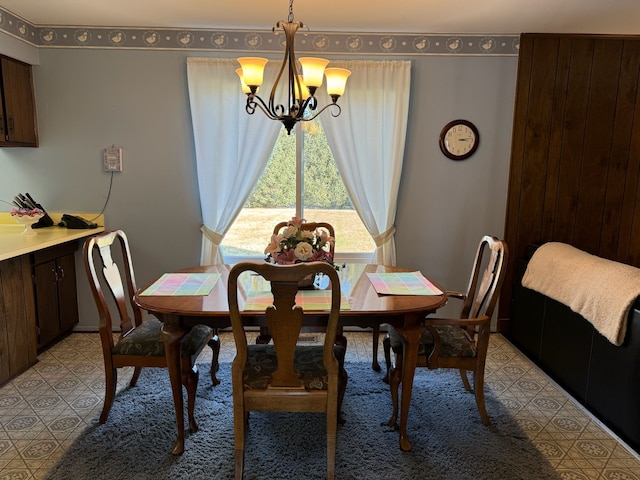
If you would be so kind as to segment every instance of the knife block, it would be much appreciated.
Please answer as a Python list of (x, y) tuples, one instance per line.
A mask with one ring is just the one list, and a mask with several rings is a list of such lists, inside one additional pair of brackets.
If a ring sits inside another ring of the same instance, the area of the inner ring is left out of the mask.
[(53, 220), (51, 218), (48, 214), (40, 204), (36, 204), (37, 208), (41, 209), (44, 213), (44, 215), (38, 222), (31, 226), (34, 229), (48, 227), (53, 226), (54, 224)]

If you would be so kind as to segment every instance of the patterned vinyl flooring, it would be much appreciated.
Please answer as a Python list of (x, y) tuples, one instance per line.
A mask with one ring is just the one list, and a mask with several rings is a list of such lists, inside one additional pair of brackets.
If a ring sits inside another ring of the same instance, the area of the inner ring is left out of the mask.
[[(85, 427), (101, 410), (104, 384), (103, 361), (98, 333), (73, 333), (40, 355), (36, 365), (0, 388), (0, 480), (41, 479)], [(640, 480), (640, 457), (621, 442), (498, 333), (491, 337), (489, 356), (486, 369), (486, 385), (506, 406), (532, 441), (565, 480)], [(348, 332), (348, 361), (371, 362), (371, 334), (364, 332)], [(230, 362), (234, 357), (233, 339), (230, 333), (222, 333), (221, 361)], [(119, 388), (123, 387), (130, 378), (130, 370), (119, 374)], [(211, 353), (207, 347), (198, 362), (209, 362)], [(383, 362), (381, 344), (379, 358)]]

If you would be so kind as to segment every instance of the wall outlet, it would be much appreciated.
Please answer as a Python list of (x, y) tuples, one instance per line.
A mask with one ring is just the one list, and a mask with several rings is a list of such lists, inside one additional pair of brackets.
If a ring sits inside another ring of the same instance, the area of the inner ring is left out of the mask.
[(104, 171), (109, 172), (123, 172), (122, 153), (122, 148), (113, 146), (104, 149)]

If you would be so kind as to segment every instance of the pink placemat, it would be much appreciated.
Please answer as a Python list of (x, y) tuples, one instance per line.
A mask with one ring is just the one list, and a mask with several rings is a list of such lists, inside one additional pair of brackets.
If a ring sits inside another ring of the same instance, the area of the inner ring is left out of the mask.
[[(330, 309), (331, 301), (331, 291), (327, 290), (299, 290), (296, 296), (296, 304), (300, 306), (305, 310), (312, 311), (324, 311)], [(273, 303), (273, 294), (269, 291), (250, 291), (244, 307), (244, 311), (264, 311), (267, 307)], [(350, 306), (346, 297), (341, 294), (341, 310), (349, 310)]]
[(378, 295), (379, 294), (394, 295), (443, 295), (442, 291), (436, 287), (418, 271), (414, 272), (401, 272), (379, 273), (366, 273)]
[(163, 275), (149, 287), (139, 295), (144, 296), (204, 296), (209, 294), (216, 282), (220, 278), (220, 273), (191, 273), (187, 274), (173, 273)]

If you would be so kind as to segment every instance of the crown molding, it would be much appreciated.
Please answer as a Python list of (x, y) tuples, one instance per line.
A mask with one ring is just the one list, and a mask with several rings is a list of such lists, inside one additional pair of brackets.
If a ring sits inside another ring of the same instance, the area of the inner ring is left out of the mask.
[[(0, 7), (0, 31), (38, 48), (76, 48), (209, 51), (228, 52), (282, 53), (285, 35), (277, 35), (271, 31), (207, 29), (143, 28), (48, 26), (36, 26)], [(296, 50), (300, 52), (333, 54), (401, 56), (424, 55), (501, 56), (518, 56), (520, 35), (418, 34), (322, 32), (301, 32), (296, 39)]]

